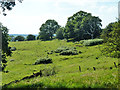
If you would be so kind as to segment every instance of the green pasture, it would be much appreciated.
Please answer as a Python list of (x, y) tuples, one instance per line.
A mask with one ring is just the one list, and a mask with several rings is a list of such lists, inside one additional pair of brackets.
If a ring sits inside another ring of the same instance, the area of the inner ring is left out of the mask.
[[(9, 46), (14, 47), (16, 47), (17, 50), (13, 52), (11, 57), (7, 57), (8, 64), (6, 68), (9, 72), (7, 73), (2, 72), (2, 86), (11, 82), (11, 81), (18, 80), (22, 79), (23, 77), (31, 75), (36, 72), (38, 72), (41, 70), (47, 70), (45, 71), (44, 71), (44, 75), (41, 78), (40, 76), (29, 79), (23, 80), (19, 82), (11, 84), (6, 87), (11, 88), (25, 88), (31, 87), (31, 88), (35, 87), (42, 88), (90, 88), (88, 87), (95, 88), (118, 88), (118, 68), (115, 67), (114, 63), (115, 61), (118, 66), (118, 60), (117, 58), (105, 57), (100, 51), (100, 47), (102, 47), (102, 45), (87, 46), (85, 46), (79, 43), (70, 42), (66, 42), (66, 40), (59, 40), (43, 41), (38, 40), (34, 41), (27, 41), (15, 42), (11, 42), (10, 41)], [(75, 47), (77, 51), (81, 51), (82, 52), (77, 55), (59, 55), (59, 53), (52, 52), (54, 53), (50, 54), (47, 54), (47, 52), (55, 51), (58, 48), (62, 46), (73, 47)], [(38, 58), (45, 58), (43, 57), (47, 57), (51, 58), (53, 63), (48, 64), (44, 64), (32, 65)], [(52, 72), (53, 69), (55, 73), (53, 75), (47, 76), (45, 74)], [(81, 73), (79, 70), (79, 65), (81, 68)], [(93, 68), (94, 66), (96, 69), (95, 71)], [(109, 68), (112, 67), (112, 69)]]

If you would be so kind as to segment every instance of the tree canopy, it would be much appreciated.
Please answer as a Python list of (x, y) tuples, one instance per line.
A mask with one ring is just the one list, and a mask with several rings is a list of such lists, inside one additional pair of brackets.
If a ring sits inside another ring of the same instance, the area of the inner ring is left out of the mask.
[(103, 38), (105, 43), (104, 44), (103, 49), (102, 47), (102, 52), (104, 55), (113, 57), (120, 58), (120, 21), (112, 23), (111, 23), (103, 30), (102, 37)]
[(99, 34), (100, 35), (102, 23), (101, 25), (101, 21), (103, 20), (99, 19), (99, 17), (92, 16), (91, 13), (89, 13), (82, 11), (80, 11), (78, 12), (72, 16), (68, 18), (67, 23), (65, 27), (65, 34), (66, 38), (74, 38), (75, 40), (90, 39), (96, 38)]
[[(8, 15), (4, 12), (7, 10), (12, 10), (12, 9), (16, 4), (15, 5), (15, 0), (1, 0), (0, 3), (0, 7), (2, 11), (1, 14), (3, 11), (3, 15), (5, 16)], [(22, 3), (23, 0), (17, 0), (21, 3)]]
[(2, 70), (4, 70), (7, 65), (6, 62), (7, 64), (6, 57), (6, 56), (10, 56), (12, 52), (10, 51), (10, 47), (8, 47), (8, 43), (9, 45), (8, 40), (9, 40), (8, 35), (8, 28), (4, 26), (0, 23), (0, 30), (2, 33), (2, 38), (1, 36), (2, 40), (2, 56), (1, 54), (2, 58)]
[(60, 26), (61, 25), (57, 25), (59, 24), (54, 20), (48, 19), (50, 20), (48, 20), (43, 24), (41, 26), (39, 30), (40, 30), (39, 34), (39, 38), (43, 40), (46, 40), (53, 39), (53, 34), (55, 34), (57, 30)]
[(19, 35), (20, 36), (15, 37), (14, 41), (24, 41), (25, 39), (23, 36)]
[(56, 34), (56, 38), (59, 39), (64, 39), (64, 27), (60, 27), (57, 31)]
[(28, 41), (33, 40), (35, 40), (35, 36), (31, 34), (30, 33), (27, 37), (27, 39)]

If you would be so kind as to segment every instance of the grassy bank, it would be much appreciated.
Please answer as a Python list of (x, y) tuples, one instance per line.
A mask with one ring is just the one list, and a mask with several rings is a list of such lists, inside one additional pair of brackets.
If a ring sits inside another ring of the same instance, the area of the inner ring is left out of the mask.
[[(31, 87), (50, 88), (59, 88), (63, 87), (68, 88), (90, 88), (88, 87), (95, 88), (114, 88), (118, 87), (118, 68), (115, 67), (114, 63), (115, 61), (117, 65), (118, 63), (118, 59), (116, 58), (106, 57), (102, 55), (99, 49), (103, 45), (87, 46), (83, 46), (80, 44), (75, 43), (71, 42), (67, 42), (63, 40), (42, 41), (37, 40), (39, 41), (34, 41), (14, 42), (10, 42), (10, 46), (12, 47), (16, 47), (18, 49), (15, 51), (13, 51), (12, 57), (8, 57), (7, 60), (8, 60), (8, 64), (6, 70), (10, 71), (7, 73), (2, 73), (2, 85), (8, 84), (10, 82), (15, 80), (19, 80), (26, 76), (28, 76), (32, 74), (41, 70), (43, 70), (44, 75), (41, 78), (40, 76), (29, 79), (26, 79), (16, 83), (12, 83), (6, 87), (12, 88), (23, 87)], [(74, 47), (75, 47), (78, 52), (80, 51), (83, 52), (76, 55), (59, 55), (59, 53), (55, 53), (54, 51), (61, 46)], [(52, 59), (52, 63), (48, 64), (44, 64), (32, 65), (38, 58), (42, 58), (44, 57), (48, 57)], [(53, 51), (53, 53), (49, 54), (47, 53), (50, 52)], [(81, 71), (80, 73), (79, 66), (81, 67)], [(50, 74), (50, 73), (54, 71), (54, 74)], [(92, 68), (95, 67), (95, 70)], [(46, 75), (49, 73), (49, 76)]]

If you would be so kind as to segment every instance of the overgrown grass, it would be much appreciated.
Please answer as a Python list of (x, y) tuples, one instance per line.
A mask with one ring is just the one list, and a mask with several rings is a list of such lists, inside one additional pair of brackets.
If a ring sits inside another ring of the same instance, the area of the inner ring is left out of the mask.
[[(71, 42), (67, 42), (63, 40), (55, 40), (51, 41), (34, 41), (14, 42), (10, 42), (10, 46), (12, 47), (16, 47), (16, 51), (13, 51), (13, 53), (12, 57), (8, 57), (7, 60), (8, 60), (8, 64), (6, 69), (10, 71), (7, 73), (2, 73), (3, 77), (2, 78), (2, 85), (4, 85), (10, 82), (15, 80), (19, 80), (26, 76), (28, 76), (32, 74), (41, 70), (44, 70), (43, 74), (45, 74), (41, 77), (39, 76), (31, 79), (22, 80), (22, 81), (15, 83), (9, 85), (8, 88), (23, 88), (27, 87), (52, 88), (90, 88), (88, 87), (95, 88), (117, 88), (118, 86), (118, 68), (114, 67), (114, 63), (115, 61), (117, 65), (118, 63), (118, 59), (116, 58), (112, 58), (103, 56), (98, 48), (103, 45), (99, 45), (87, 47), (83, 46), (80, 44), (73, 43)], [(70, 56), (59, 55), (59, 53), (55, 53), (49, 54), (47, 52), (55, 51), (58, 48), (62, 46), (71, 47), (75, 47), (76, 49), (77, 50), (83, 52), (76, 55), (68, 55)], [(53, 63), (45, 64), (31, 65), (39, 58), (44, 58), (42, 57), (47, 57), (51, 58)], [(10, 59), (14, 59), (14, 61), (10, 62)], [(81, 73), (79, 70), (79, 65), (81, 68)], [(93, 67), (97, 68), (95, 69), (97, 70), (93, 70)], [(47, 74), (52, 74), (48, 76)], [(83, 47), (79, 47), (79, 45), (81, 46)], [(109, 68), (112, 67), (112, 69)]]
[(103, 39), (91, 39), (87, 40), (82, 40), (79, 42), (85, 46), (91, 46), (101, 44), (103, 43)]

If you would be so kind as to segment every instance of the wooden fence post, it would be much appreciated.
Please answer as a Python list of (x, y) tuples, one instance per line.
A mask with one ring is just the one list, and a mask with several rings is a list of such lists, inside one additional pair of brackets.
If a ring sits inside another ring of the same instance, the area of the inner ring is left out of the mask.
[(79, 70), (81, 73), (81, 67), (79, 65)]
[(114, 64), (117, 69), (117, 66), (115, 62), (114, 63)]
[(97, 70), (95, 69), (97, 68), (93, 67), (94, 70)]

